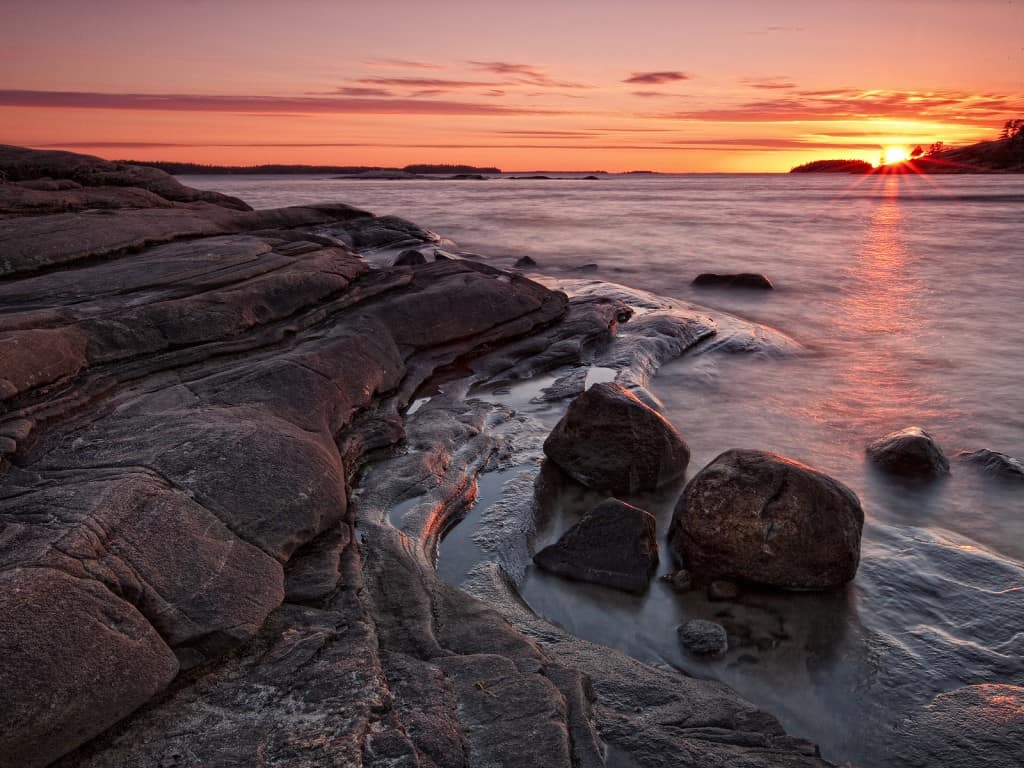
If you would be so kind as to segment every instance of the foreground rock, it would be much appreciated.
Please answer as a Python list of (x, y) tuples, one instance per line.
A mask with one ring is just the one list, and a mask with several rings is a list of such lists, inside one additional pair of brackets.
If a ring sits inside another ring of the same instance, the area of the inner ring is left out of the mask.
[(543, 549), (534, 556), (534, 562), (543, 569), (567, 578), (599, 584), (626, 591), (639, 593), (644, 591), (657, 568), (658, 554), (655, 519), (648, 512), (615, 499), (608, 499), (584, 514), (580, 521), (561, 537), (558, 542)]
[(871, 443), (866, 450), (868, 457), (879, 469), (892, 474), (912, 478), (932, 478), (949, 474), (949, 462), (941, 449), (929, 433), (915, 425), (889, 434)]
[(730, 450), (717, 457), (688, 483), (674, 513), (669, 532), (670, 545), (697, 581), (722, 579), (790, 589), (825, 589), (839, 586), (855, 578), (860, 555), (860, 542), (864, 516), (857, 496), (843, 484), (807, 466), (774, 454), (750, 450)]
[(727, 274), (703, 273), (694, 278), (691, 284), (695, 287), (706, 288), (735, 288), (765, 290), (774, 290), (774, 285), (768, 277), (762, 274), (750, 273)]
[(617, 495), (651, 490), (666, 485), (683, 475), (689, 460), (689, 450), (683, 439), (667, 420), (620, 385), (612, 383), (599, 383), (593, 385), (570, 404), (566, 414), (553, 430), (544, 444), (544, 453), (571, 477), (591, 488)]
[[(140, 187), (86, 187), (108, 203), (105, 214), (58, 214), (59, 206), (0, 220), (0, 401), (0, 755), (1, 768), (124, 768), (132, 766), (600, 766), (604, 741), (646, 768), (677, 764), (679, 754), (704, 765), (823, 766), (812, 745), (786, 736), (776, 721), (721, 685), (676, 675), (544, 630), (545, 642), (514, 627), (494, 607), (444, 583), (431, 566), (438, 539), (475, 497), (475, 476), (506, 451), (496, 428), (518, 426), (512, 413), (458, 398), (402, 416), (424, 379), (456, 362), (515, 369), (515, 348), (551, 362), (571, 357), (611, 334), (625, 311), (618, 301), (583, 302), (570, 320), (564, 295), (494, 269), (458, 260), (374, 272), (344, 244), (366, 233), (365, 247), (422, 235), (340, 204), (251, 212), (201, 199), (138, 207)], [(10, 193), (14, 206), (29, 193), (81, 191), (68, 184), (45, 182)], [(397, 505), (423, 496), (401, 532), (386, 519)], [(55, 180), (69, 177), (80, 156), (71, 156), (44, 169)]]
[(1024, 462), (1018, 459), (999, 452), (992, 451), (987, 449), (982, 449), (972, 452), (963, 451), (957, 454), (958, 460), (976, 467), (986, 474), (999, 479), (1014, 482), (1024, 482)]

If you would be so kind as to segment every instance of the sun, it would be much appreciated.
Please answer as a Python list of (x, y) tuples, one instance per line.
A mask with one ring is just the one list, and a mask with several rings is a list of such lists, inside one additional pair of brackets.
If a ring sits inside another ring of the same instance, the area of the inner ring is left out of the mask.
[(883, 153), (883, 164), (887, 165), (904, 162), (909, 159), (909, 153), (902, 147), (889, 146), (884, 148)]

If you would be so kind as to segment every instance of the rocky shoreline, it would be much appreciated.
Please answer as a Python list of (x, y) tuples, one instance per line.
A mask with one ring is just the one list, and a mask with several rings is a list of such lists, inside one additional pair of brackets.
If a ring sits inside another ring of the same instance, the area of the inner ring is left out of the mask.
[[(825, 766), (817, 749), (724, 685), (647, 664), (572, 636), (533, 614), (516, 593), (517, 581), (537, 549), (547, 487), (564, 480), (540, 459), (547, 430), (493, 394), (552, 371), (556, 378), (536, 397), (566, 403), (603, 374), (631, 392), (641, 407), (658, 406), (645, 385), (660, 365), (688, 351), (787, 355), (800, 345), (774, 330), (599, 281), (552, 281), (459, 258), (434, 235), (408, 222), (335, 204), (252, 211), (240, 200), (183, 187), (167, 175), (78, 155), (0, 147), (8, 182), (0, 185), (0, 575), (0, 766), (119, 766)], [(457, 589), (435, 569), (440, 539), (475, 505), (482, 475), (497, 468), (517, 473), (475, 538), (488, 556)], [(425, 262), (392, 266), (409, 248)]]

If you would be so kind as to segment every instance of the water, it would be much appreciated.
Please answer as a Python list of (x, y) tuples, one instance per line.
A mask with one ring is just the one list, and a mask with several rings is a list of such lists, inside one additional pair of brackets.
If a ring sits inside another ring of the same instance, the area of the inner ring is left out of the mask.
[[(572, 275), (581, 264), (598, 264), (593, 276), (716, 307), (780, 328), (808, 346), (810, 355), (777, 360), (716, 356), (685, 357), (663, 368), (650, 387), (693, 450), (690, 476), (727, 447), (774, 450), (818, 467), (854, 488), (867, 514), (861, 570), (849, 590), (827, 595), (746, 594), (738, 603), (711, 603), (699, 593), (679, 597), (658, 583), (640, 598), (562, 581), (531, 570), (521, 588), (531, 607), (583, 637), (726, 682), (782, 718), (791, 731), (819, 742), (828, 758), (863, 766), (886, 765), (891, 748), (882, 734), (941, 691), (976, 682), (1024, 683), (1024, 569), (1024, 487), (999, 483), (954, 460), (952, 477), (927, 486), (909, 486), (876, 474), (864, 461), (864, 444), (889, 431), (916, 423), (932, 433), (949, 454), (984, 447), (1024, 458), (1024, 340), (1020, 318), (1024, 288), (1024, 177), (1005, 176), (946, 177), (742, 176), (610, 176), (597, 181), (352, 181), (289, 177), (192, 177), (184, 182), (237, 195), (260, 208), (332, 199), (410, 219), (503, 266), (529, 254), (548, 275)], [(735, 627), (744, 640), (721, 662), (699, 662), (682, 654), (673, 629), (684, 617), (712, 617)], [(762, 293), (697, 290), (688, 285), (695, 275), (704, 272), (765, 272), (778, 290)], [(645, 499), (664, 532), (675, 497)], [(566, 507), (590, 502), (566, 498)]]

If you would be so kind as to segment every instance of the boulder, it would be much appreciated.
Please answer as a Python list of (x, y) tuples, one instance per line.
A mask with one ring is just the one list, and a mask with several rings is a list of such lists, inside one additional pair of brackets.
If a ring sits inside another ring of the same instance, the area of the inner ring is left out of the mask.
[(985, 449), (981, 449), (973, 452), (963, 451), (957, 454), (957, 460), (974, 465), (984, 473), (1003, 480), (1020, 482), (1024, 482), (1024, 464), (1021, 460), (1002, 453)]
[(615, 495), (632, 494), (661, 487), (681, 477), (689, 461), (689, 448), (670, 422), (620, 385), (612, 383), (596, 383), (575, 399), (544, 443), (544, 453), (570, 476), (588, 487)]
[(717, 457), (688, 483), (674, 513), (669, 532), (669, 544), (697, 580), (708, 582), (719, 579), (790, 589), (825, 589), (840, 586), (854, 578), (859, 562), (864, 515), (858, 498), (848, 487), (811, 467), (775, 454), (752, 450), (729, 450)]
[(536, 267), (537, 263), (534, 259), (529, 256), (522, 256), (514, 263), (515, 268), (519, 268)]
[(423, 254), (419, 251), (414, 249), (408, 249), (400, 253), (394, 262), (394, 266), (413, 266), (425, 264), (427, 261)]
[(599, 584), (626, 591), (639, 593), (645, 590), (657, 567), (658, 555), (655, 518), (647, 512), (617, 499), (609, 499), (600, 503), (583, 515), (577, 524), (563, 535), (558, 542), (543, 549), (534, 556), (534, 562), (543, 569), (567, 578)]
[(762, 274), (752, 273), (722, 274), (710, 273), (701, 273), (690, 283), (695, 287), (705, 288), (709, 287), (720, 288), (738, 288), (768, 290), (774, 289), (774, 285), (768, 277)]
[(685, 622), (676, 629), (680, 642), (687, 651), (698, 656), (721, 656), (728, 650), (728, 639), (726, 629), (720, 624), (705, 620), (696, 619)]
[(938, 477), (949, 473), (949, 461), (931, 435), (919, 427), (912, 426), (886, 435), (867, 446), (866, 451), (869, 458), (879, 469), (892, 474), (918, 478)]

